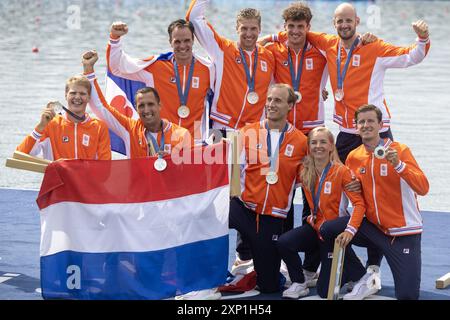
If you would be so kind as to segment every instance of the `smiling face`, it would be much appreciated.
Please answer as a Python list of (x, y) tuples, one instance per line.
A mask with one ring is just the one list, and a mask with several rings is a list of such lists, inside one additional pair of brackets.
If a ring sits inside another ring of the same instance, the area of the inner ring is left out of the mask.
[(194, 41), (194, 37), (191, 31), (188, 27), (175, 27), (171, 33), (170, 42), (172, 48), (177, 62), (181, 63), (190, 62), (192, 58), (192, 50)]
[(344, 40), (349, 40), (353, 38), (356, 32), (356, 28), (359, 24), (360, 20), (357, 16), (354, 7), (349, 4), (344, 4), (337, 7), (335, 13), (333, 22), (336, 30), (340, 38)]
[(161, 121), (160, 113), (161, 107), (160, 103), (158, 101), (153, 92), (147, 92), (145, 93), (138, 93), (136, 96), (136, 105), (138, 114), (141, 120), (146, 128), (151, 128), (157, 126)]
[(315, 160), (319, 160), (322, 162), (329, 162), (331, 158), (331, 155), (334, 150), (334, 143), (330, 138), (329, 133), (325, 130), (315, 130), (310, 133), (308, 145), (311, 157)]
[(278, 87), (274, 86), (269, 90), (266, 102), (266, 116), (268, 120), (278, 122), (286, 119), (289, 112), (292, 108), (294, 103), (289, 101), (290, 96), (288, 88), (282, 87)]
[(379, 120), (376, 111), (372, 110), (368, 111), (361, 112), (357, 115), (356, 124), (357, 133), (361, 136), (363, 143), (368, 144), (374, 144), (378, 143), (379, 139), (379, 132), (383, 127), (383, 122)]
[(249, 18), (251, 19), (242, 19), (238, 20), (237, 25), (237, 32), (239, 36), (239, 42), (240, 46), (243, 50), (252, 51), (256, 47), (256, 43), (261, 30), (259, 22), (257, 19)]
[(284, 26), (288, 36), (288, 43), (290, 47), (295, 48), (302, 48), (305, 42), (307, 33), (310, 29), (310, 24), (307, 23), (306, 20), (294, 20), (290, 19), (285, 22)]

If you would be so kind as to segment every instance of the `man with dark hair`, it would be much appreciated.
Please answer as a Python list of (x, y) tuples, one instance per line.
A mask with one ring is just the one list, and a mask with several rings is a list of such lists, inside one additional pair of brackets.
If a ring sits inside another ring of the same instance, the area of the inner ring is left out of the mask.
[[(363, 144), (349, 153), (346, 164), (358, 177), (361, 182), (363, 195), (366, 203), (366, 216), (351, 243), (358, 246), (375, 247), (385, 256), (393, 275), (395, 288), (395, 295), (397, 299), (419, 299), (421, 276), (421, 244), (422, 220), (417, 201), (417, 195), (425, 196), (429, 189), (428, 180), (414, 158), (410, 150), (406, 145), (381, 137), (380, 132), (384, 125), (381, 110), (374, 105), (362, 105), (355, 113), (356, 130), (361, 138)], [(361, 300), (378, 291), (374, 281), (374, 274), (367, 272), (354, 287), (352, 292), (344, 296), (344, 300)]]
[[(287, 34), (287, 41), (270, 43), (264, 46), (273, 53), (276, 62), (275, 79), (276, 83), (286, 83), (291, 84), (297, 94), (297, 101), (288, 116), (289, 122), (306, 135), (315, 127), (324, 126), (324, 100), (322, 95), (328, 79), (327, 62), (325, 57), (313, 46), (307, 40), (306, 35), (311, 26), (312, 12), (306, 3), (296, 2), (286, 8), (282, 14), (284, 21), (284, 28)], [(320, 263), (319, 251), (305, 253), (303, 268), (307, 285), (311, 288), (317, 280), (316, 272)], [(311, 213), (302, 188), (303, 204), (302, 223)], [(294, 206), (291, 206), (291, 211), (288, 216), (285, 232), (293, 229), (294, 215)], [(282, 270), (284, 275), (289, 277), (283, 266)], [(287, 281), (288, 286), (291, 281)]]
[(214, 67), (209, 61), (194, 54), (192, 50), (194, 42), (194, 28), (191, 22), (181, 19), (171, 22), (168, 28), (169, 42), (174, 52), (149, 57), (143, 60), (132, 59), (123, 51), (121, 37), (128, 33), (128, 27), (126, 23), (120, 22), (114, 22), (110, 29), (110, 40), (107, 50), (108, 67), (112, 74), (127, 79), (139, 81), (145, 83), (147, 87), (155, 87), (161, 96), (161, 101), (164, 107), (161, 111), (161, 116), (178, 125), (188, 129), (195, 142), (200, 143), (205, 140), (209, 131), (209, 101), (212, 95), (212, 90), (214, 83)]

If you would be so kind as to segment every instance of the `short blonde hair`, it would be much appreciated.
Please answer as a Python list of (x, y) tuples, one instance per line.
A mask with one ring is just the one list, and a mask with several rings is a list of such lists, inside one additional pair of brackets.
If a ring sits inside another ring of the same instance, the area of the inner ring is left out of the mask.
[(88, 94), (90, 95), (91, 93), (91, 89), (92, 87), (90, 82), (85, 76), (81, 75), (77, 75), (70, 78), (66, 81), (65, 92), (67, 94), (71, 85), (78, 85), (84, 87), (88, 90)]
[(259, 27), (261, 27), (261, 15), (259, 10), (252, 8), (244, 8), (239, 11), (237, 17), (237, 26), (243, 20), (252, 19), (256, 19), (258, 22)]

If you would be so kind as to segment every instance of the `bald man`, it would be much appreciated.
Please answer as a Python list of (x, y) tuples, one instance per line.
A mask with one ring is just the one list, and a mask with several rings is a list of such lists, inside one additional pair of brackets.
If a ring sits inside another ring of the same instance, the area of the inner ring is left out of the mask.
[[(307, 40), (324, 54), (327, 60), (330, 79), (335, 101), (335, 106), (333, 119), (339, 126), (340, 131), (337, 137), (336, 144), (340, 159), (344, 164), (348, 154), (362, 144), (361, 137), (356, 133), (355, 118), (355, 112), (362, 105), (371, 104), (376, 106), (381, 110), (383, 126), (380, 132), (380, 137), (394, 139), (390, 127), (390, 113), (384, 95), (384, 76), (387, 69), (392, 68), (405, 68), (420, 63), (428, 53), (430, 45), (428, 26), (423, 20), (418, 20), (412, 24), (413, 29), (417, 36), (415, 43), (409, 47), (398, 47), (378, 39), (371, 43), (362, 45), (361, 37), (357, 30), (360, 20), (354, 7), (348, 3), (342, 3), (335, 10), (333, 22), (337, 35), (331, 35), (323, 33), (308, 32)], [(368, 253), (369, 258), (367, 263), (369, 271), (377, 273), (383, 256), (370, 249)], [(272, 37), (275, 41), (283, 42), (287, 40), (286, 31)]]

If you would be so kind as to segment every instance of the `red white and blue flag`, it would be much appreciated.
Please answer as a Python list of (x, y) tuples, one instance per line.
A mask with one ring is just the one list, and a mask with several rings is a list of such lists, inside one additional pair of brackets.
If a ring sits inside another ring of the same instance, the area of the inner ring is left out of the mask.
[[(229, 175), (227, 162), (207, 164), (176, 164), (167, 156), (168, 167), (160, 173), (154, 169), (155, 158), (106, 161), (84, 160), (70, 160), (52, 163), (47, 168), (37, 201), (41, 215), (41, 284), (43, 298), (48, 299), (162, 299), (192, 291), (216, 287), (226, 282), (228, 254)], [(203, 148), (217, 148), (212, 154), (224, 145), (216, 145)]]
[[(132, 118), (137, 119), (139, 118), (135, 108), (135, 103), (134, 99), (136, 91), (146, 86), (143, 82), (135, 81), (113, 75), (108, 69), (106, 77), (106, 84), (105, 97), (108, 103), (125, 115)], [(125, 155), (126, 153), (124, 141), (111, 130), (109, 130), (112, 151), (118, 152)]]

